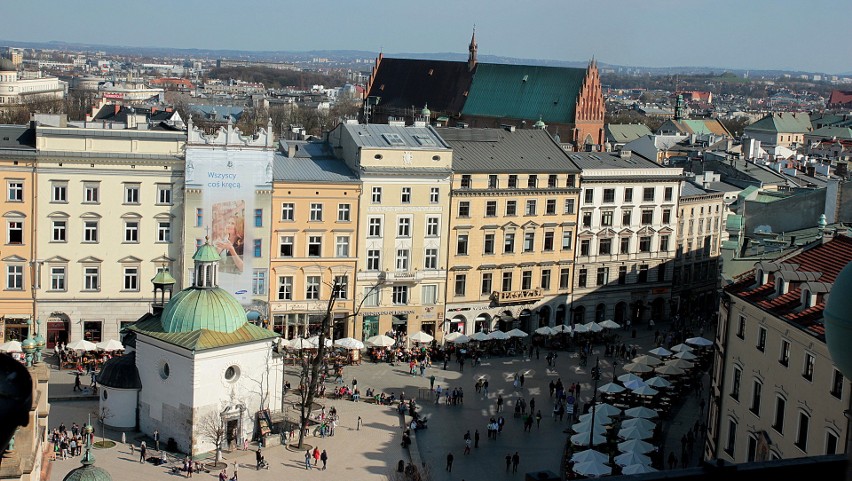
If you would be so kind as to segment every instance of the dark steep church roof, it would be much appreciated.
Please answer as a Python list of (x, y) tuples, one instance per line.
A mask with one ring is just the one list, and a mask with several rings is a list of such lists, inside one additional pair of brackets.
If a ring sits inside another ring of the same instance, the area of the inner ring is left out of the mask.
[(368, 97), (380, 97), (378, 108), (409, 109), (414, 106), (418, 112), (427, 105), (433, 113), (454, 115), (460, 113), (465, 103), (465, 95), (470, 88), (472, 75), (466, 62), (386, 58), (381, 59), (374, 79), (372, 81)]
[(113, 357), (104, 364), (100, 372), (97, 376), (97, 382), (103, 386), (120, 389), (141, 389), (142, 385), (136, 365), (136, 352), (132, 352), (121, 356)]

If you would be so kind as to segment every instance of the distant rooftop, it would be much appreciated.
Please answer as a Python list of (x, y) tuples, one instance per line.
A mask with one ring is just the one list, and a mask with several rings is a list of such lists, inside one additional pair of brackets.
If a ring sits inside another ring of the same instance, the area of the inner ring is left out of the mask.
[(349, 131), (352, 138), (358, 146), (365, 148), (401, 149), (408, 150), (446, 150), (450, 148), (439, 136), (432, 127), (407, 127), (384, 124), (341, 124), (341, 127)]

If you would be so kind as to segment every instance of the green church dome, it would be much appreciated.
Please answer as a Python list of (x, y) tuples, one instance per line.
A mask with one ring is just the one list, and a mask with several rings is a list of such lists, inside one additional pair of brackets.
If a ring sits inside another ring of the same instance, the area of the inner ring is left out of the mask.
[(94, 465), (94, 456), (91, 452), (91, 446), (87, 445), (86, 450), (81, 460), (82, 466), (75, 469), (68, 473), (63, 479), (63, 481), (112, 481), (111, 475), (104, 469)]
[(194, 255), (193, 258), (194, 261), (207, 262), (217, 262), (221, 260), (219, 252), (208, 242), (200, 246)]
[[(234, 332), (243, 326), (247, 320), (246, 313), (239, 301), (226, 291), (218, 287), (210, 288), (201, 288), (191, 287), (180, 292), (169, 301), (161, 314), (161, 324), (164, 331), (172, 333), (189, 332), (203, 329), (228, 333)], [(200, 249), (196, 257), (201, 253)], [(215, 255), (215, 250), (211, 249)]]

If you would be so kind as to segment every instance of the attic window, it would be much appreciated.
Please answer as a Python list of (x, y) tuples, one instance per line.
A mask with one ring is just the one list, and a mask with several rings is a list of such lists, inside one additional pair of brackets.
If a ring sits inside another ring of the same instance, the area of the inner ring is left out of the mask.
[(431, 76), (433, 75), (434, 71), (435, 70), (430, 68), (428, 71), (428, 75)]
[(385, 86), (386, 85), (382, 84), (379, 89), (380, 90), (382, 90), (382, 92), (385, 88)]
[(789, 283), (779, 276), (780, 277), (776, 277), (776, 295), (781, 296), (787, 293), (789, 288)]
[(528, 75), (524, 75), (523, 79), (522, 77), (522, 82), (527, 82), (528, 80)]
[(431, 137), (423, 135), (413, 135), (413, 137), (420, 145), (425, 146), (434, 146), (436, 145), (435, 141)]
[(382, 136), (385, 140), (390, 146), (404, 146), (406, 145), (404, 141), (400, 135), (396, 133), (383, 133)]
[(382, 154), (375, 154), (373, 159), (380, 160), (383, 158)]
[(806, 289), (802, 289), (802, 297), (801, 301), (803, 310), (809, 308), (813, 306), (813, 301), (816, 296), (812, 296), (810, 290)]

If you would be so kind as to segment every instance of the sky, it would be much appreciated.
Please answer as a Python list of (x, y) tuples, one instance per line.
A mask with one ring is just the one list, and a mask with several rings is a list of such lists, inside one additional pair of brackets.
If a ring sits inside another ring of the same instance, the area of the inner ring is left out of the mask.
[(474, 24), (480, 54), (535, 59), (586, 61), (593, 57), (603, 63), (627, 66), (662, 67), (693, 66), (721, 68), (798, 70), (833, 74), (852, 72), (852, 29), (833, 18), (847, 18), (852, 11), (850, 0), (379, 0), (319, 0), (296, 2), (289, 0), (148, 0), (131, 2), (95, 0), (3, 0), (4, 22), (0, 37), (12, 41), (57, 41), (107, 45), (278, 51), (336, 50), (362, 50), (377, 53), (466, 53)]

